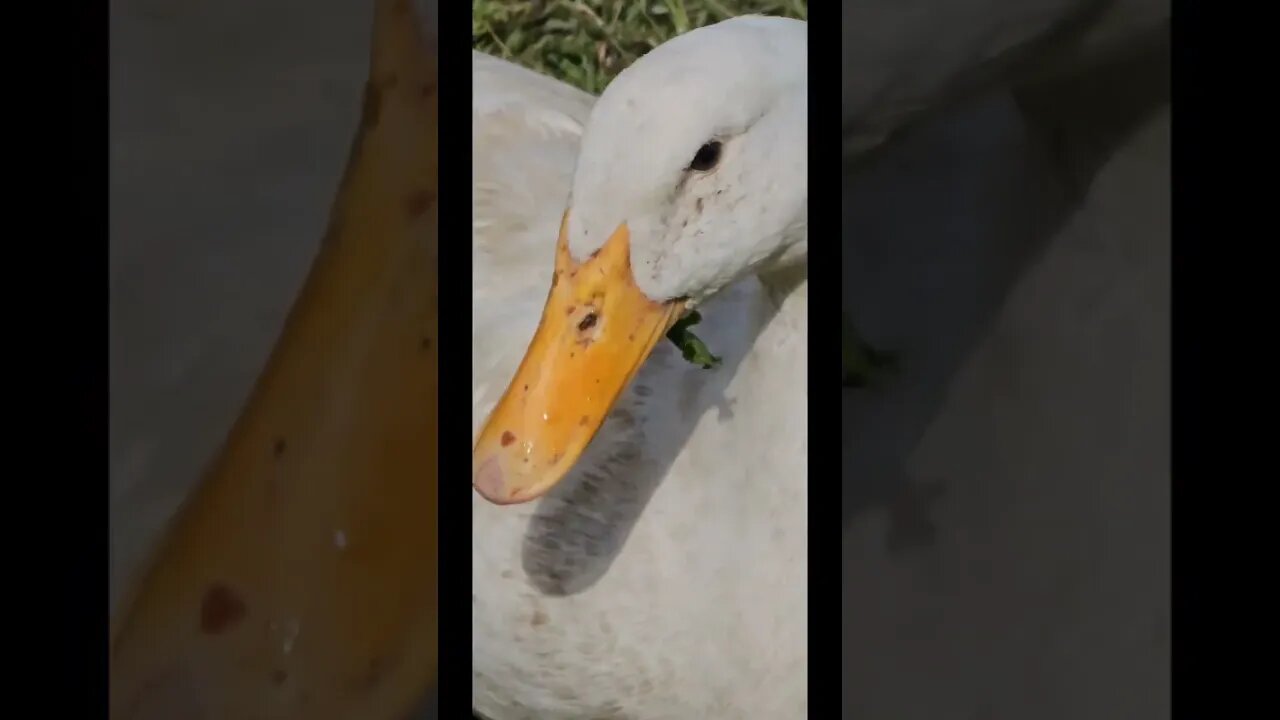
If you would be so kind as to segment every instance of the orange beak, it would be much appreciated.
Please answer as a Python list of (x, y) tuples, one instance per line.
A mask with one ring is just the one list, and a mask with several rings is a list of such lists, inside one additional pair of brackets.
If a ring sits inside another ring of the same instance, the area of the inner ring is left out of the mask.
[(584, 262), (575, 262), (567, 249), (567, 212), (558, 239), (555, 275), (540, 323), (516, 375), (482, 428), (473, 452), (473, 485), (484, 498), (501, 505), (533, 500), (552, 488), (578, 460), (618, 398), (658, 342), (679, 317), (684, 305), (682, 301), (658, 302), (650, 299), (636, 286), (630, 263), (629, 230), (625, 224), (619, 227), (601, 249)]

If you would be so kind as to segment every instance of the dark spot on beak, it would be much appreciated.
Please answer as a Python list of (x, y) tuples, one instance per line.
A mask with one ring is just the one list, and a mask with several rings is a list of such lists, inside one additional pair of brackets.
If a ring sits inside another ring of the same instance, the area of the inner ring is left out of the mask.
[(589, 417), (586, 415), (582, 415), (579, 421), (579, 426), (587, 426), (589, 423)]
[(500, 442), (503, 447), (510, 446), (514, 442), (516, 438), (514, 434), (510, 431), (504, 431), (501, 437)]
[(578, 325), (578, 330), (581, 332), (586, 332), (596, 325), (598, 318), (597, 314), (594, 312), (590, 312), (582, 319)]
[(227, 585), (220, 583), (215, 583), (208, 588), (203, 597), (200, 615), (200, 628), (205, 634), (218, 635), (235, 626), (247, 615), (247, 607), (243, 599)]
[(435, 202), (435, 195), (429, 191), (423, 190), (418, 190), (406, 197), (404, 203), (406, 213), (412, 218), (416, 218), (424, 213)]
[(575, 310), (576, 310), (576, 306), (575, 306), (570, 305), (566, 312), (566, 315), (572, 315)]

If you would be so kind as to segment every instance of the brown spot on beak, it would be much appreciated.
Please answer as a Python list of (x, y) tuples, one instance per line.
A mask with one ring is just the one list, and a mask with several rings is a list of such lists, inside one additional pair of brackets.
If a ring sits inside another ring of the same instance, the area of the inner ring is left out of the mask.
[(424, 213), (432, 204), (435, 200), (435, 195), (429, 191), (423, 190), (412, 192), (405, 200), (405, 208), (406, 212), (410, 218), (416, 218)]
[(504, 447), (510, 446), (516, 439), (515, 435), (509, 431), (504, 431), (501, 437), (500, 443)]
[(200, 617), (200, 627), (205, 634), (218, 635), (236, 626), (247, 615), (247, 607), (243, 599), (227, 585), (220, 583), (215, 583), (207, 589), (202, 602)]

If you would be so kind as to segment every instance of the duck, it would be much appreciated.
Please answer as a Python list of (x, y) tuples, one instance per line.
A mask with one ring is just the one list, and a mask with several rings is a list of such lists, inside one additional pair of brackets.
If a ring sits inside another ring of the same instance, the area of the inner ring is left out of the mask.
[[(473, 500), (472, 583), (473, 709), (481, 718), (804, 718), (807, 706), (807, 24), (800, 20), (743, 15), (691, 31), (656, 47), (618, 75), (598, 99), (531, 71), (473, 51)], [(710, 368), (687, 362), (665, 334), (696, 311), (698, 335), (720, 360)]]

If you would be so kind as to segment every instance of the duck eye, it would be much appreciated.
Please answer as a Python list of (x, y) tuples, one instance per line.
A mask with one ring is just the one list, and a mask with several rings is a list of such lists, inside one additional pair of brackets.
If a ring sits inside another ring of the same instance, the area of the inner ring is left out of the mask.
[(710, 141), (700, 147), (689, 166), (691, 170), (705, 172), (714, 169), (720, 158), (721, 154), (721, 143), (718, 141)]

